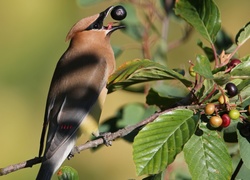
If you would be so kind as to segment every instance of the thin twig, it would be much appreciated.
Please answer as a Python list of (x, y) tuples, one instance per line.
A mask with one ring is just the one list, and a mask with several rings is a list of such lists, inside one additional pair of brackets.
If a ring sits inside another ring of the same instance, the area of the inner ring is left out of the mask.
[[(103, 144), (106, 144), (106, 142), (110, 142), (115, 140), (115, 139), (123, 137), (127, 135), (136, 129), (140, 128), (145, 125), (149, 123), (154, 121), (155, 119), (161, 115), (174, 110), (179, 109), (188, 109), (193, 110), (202, 108), (205, 105), (191, 105), (189, 106), (180, 106), (173, 108), (168, 109), (160, 112), (157, 112), (148, 118), (147, 118), (135, 125), (129, 126), (112, 133), (105, 133), (105, 134), (104, 138), (100, 137), (94, 140), (88, 142), (82, 145), (81, 145), (74, 147), (70, 155), (74, 155), (77, 153), (79, 153), (84, 150), (96, 147)], [(8, 167), (0, 168), (0, 176), (6, 175), (13, 172), (29, 167), (31, 167), (42, 162), (42, 157), (35, 157), (35, 158), (27, 160), (23, 162), (7, 166)]]

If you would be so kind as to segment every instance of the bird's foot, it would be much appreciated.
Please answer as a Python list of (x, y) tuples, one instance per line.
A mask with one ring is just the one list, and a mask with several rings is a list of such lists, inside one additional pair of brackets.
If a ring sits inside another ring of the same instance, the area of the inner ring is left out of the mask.
[(68, 161), (69, 160), (74, 157), (74, 154), (77, 153), (79, 154), (80, 152), (79, 148), (76, 146), (75, 146), (67, 157)]
[(70, 153), (67, 157), (68, 161), (69, 160), (74, 157), (74, 154)]

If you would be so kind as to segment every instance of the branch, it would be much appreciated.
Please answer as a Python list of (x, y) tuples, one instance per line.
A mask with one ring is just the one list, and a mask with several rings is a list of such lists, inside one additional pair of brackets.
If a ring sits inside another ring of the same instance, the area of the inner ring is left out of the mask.
[[(157, 117), (170, 111), (172, 111), (176, 109), (188, 109), (193, 110), (201, 108), (202, 105), (192, 105), (188, 106), (180, 106), (173, 108), (168, 109), (160, 112), (157, 112), (148, 118), (147, 118), (135, 125), (128, 126), (124, 128), (112, 133), (110, 132), (104, 133), (104, 135), (103, 136), (91, 141), (88, 141), (87, 143), (77, 146), (72, 149), (71, 153), (68, 158), (69, 159), (75, 155), (77, 153), (79, 153), (84, 150), (96, 147), (100, 145), (105, 144), (111, 145), (110, 141), (111, 142), (118, 138), (124, 137), (136, 129), (140, 128), (145, 125), (149, 123), (154, 121)], [(13, 172), (29, 167), (31, 167), (42, 162), (42, 157), (35, 157), (35, 158), (27, 160), (23, 162), (7, 166), (8, 167), (0, 168), (0, 176), (6, 175)]]
[(0, 176), (6, 175), (12, 172), (14, 172), (21, 169), (29, 167), (31, 167), (36, 164), (38, 164), (42, 162), (42, 157), (35, 157), (35, 158), (27, 160), (27, 161), (11, 165), (4, 168), (0, 168)]

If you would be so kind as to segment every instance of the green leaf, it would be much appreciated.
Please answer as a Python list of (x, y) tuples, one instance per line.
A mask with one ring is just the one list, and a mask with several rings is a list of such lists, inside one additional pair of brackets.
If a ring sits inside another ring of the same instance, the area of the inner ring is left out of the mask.
[(222, 51), (227, 49), (233, 45), (233, 43), (232, 38), (228, 35), (224, 29), (221, 29), (218, 33), (216, 37), (215, 46), (218, 54), (221, 54)]
[(185, 86), (190, 87), (192, 84), (192, 82), (188, 80), (183, 76), (177, 72), (151, 60), (143, 59), (145, 60), (135, 60), (129, 61), (125, 63), (121, 66), (109, 77), (109, 81), (107, 87), (109, 91), (109, 93), (115, 91), (119, 89), (123, 89), (131, 85), (144, 82), (159, 80), (164, 80), (177, 79), (182, 82)]
[(154, 106), (145, 107), (145, 105), (144, 104), (136, 103), (130, 103), (132, 104), (128, 104), (122, 107), (122, 116), (117, 122), (117, 126), (118, 128), (122, 128), (132, 124), (135, 124), (146, 118), (147, 118), (156, 112), (158, 109)]
[(234, 68), (231, 70), (230, 75), (235, 76), (248, 76), (249, 80), (250, 78), (250, 61), (243, 61), (243, 62), (239, 64)]
[(242, 137), (238, 129), (237, 130), (237, 135), (239, 144), (240, 154), (244, 164), (249, 170), (250, 168), (250, 143), (248, 138), (248, 140), (244, 137)]
[[(202, 85), (202, 88), (199, 89), (197, 93), (197, 98), (201, 101), (207, 97), (209, 93), (211, 93), (214, 88), (214, 84), (215, 84), (213, 80), (205, 79)], [(212, 100), (210, 97), (209, 99), (203, 102), (204, 103), (208, 102), (206, 101), (210, 101)]]
[(184, 149), (184, 153), (185, 159), (188, 165), (193, 180), (199, 180), (204, 179), (208, 180), (221, 179), (219, 180), (226, 179), (230, 179), (232, 172), (232, 162), (226, 146), (222, 139), (216, 131), (212, 131), (208, 129), (204, 123), (202, 123), (198, 132), (196, 136), (196, 134), (191, 137), (189, 141), (185, 144)]
[(214, 54), (212, 48), (204, 46), (202, 42), (202, 41), (199, 40), (197, 43), (198, 46), (202, 49), (203, 49), (203, 50), (208, 58), (210, 62), (214, 61)]
[(240, 30), (237, 34), (236, 36), (236, 40), (235, 40), (237, 44), (238, 45), (240, 46), (246, 42), (250, 37), (250, 22), (249, 22), (245, 25), (246, 26), (241, 29)]
[(240, 59), (243, 63), (245, 61), (249, 61), (250, 59), (250, 55), (247, 55), (240, 58)]
[(216, 83), (217, 84), (221, 86), (225, 84), (230, 81), (231, 76), (229, 76), (231, 75), (227, 73), (226, 75), (225, 72), (220, 71), (218, 72), (217, 73), (213, 75), (214, 79), (214, 80)]
[(182, 99), (186, 96), (187, 96), (189, 92), (186, 89), (182, 88), (173, 86), (175, 85), (169, 84), (171, 85), (163, 84), (160, 86), (158, 86), (150, 89), (148, 94), (146, 98), (146, 103), (150, 105), (156, 105), (162, 109), (166, 109), (172, 107), (173, 105), (174, 104)]
[(58, 180), (79, 180), (79, 176), (77, 171), (73, 168), (69, 166), (64, 166), (59, 169), (57, 174)]
[(179, 0), (176, 4), (175, 12), (178, 16), (179, 15), (189, 23), (207, 40), (211, 43), (212, 43), (216, 40), (216, 36), (221, 27), (220, 13), (218, 8), (214, 1), (210, 0)]
[(193, 134), (196, 128), (198, 120), (198, 115), (194, 116), (192, 110), (182, 109), (176, 109), (178, 110), (171, 111), (161, 115), (157, 118), (156, 118), (154, 122), (150, 123), (143, 128), (135, 138), (133, 145), (133, 158), (136, 166), (136, 170), (138, 175), (149, 174), (156, 174), (164, 170), (167, 166), (169, 164), (173, 162), (176, 155), (182, 150), (183, 146)]
[(194, 67), (193, 70), (202, 76), (208, 79), (213, 79), (213, 75), (211, 70), (210, 63), (207, 57), (202, 55), (198, 55), (196, 58), (196, 62)]
[(78, 0), (78, 4), (82, 6), (86, 6), (91, 5), (104, 1), (105, 0)]
[(236, 134), (237, 126), (238, 122), (236, 121), (231, 121), (230, 126), (224, 129), (223, 132), (223, 138), (225, 142), (236, 143), (238, 142), (237, 137), (237, 132)]
[[(149, 117), (157, 111), (159, 111), (159, 109), (155, 106), (149, 106), (145, 107), (145, 104), (141, 103), (131, 103), (123, 106), (116, 112), (116, 115), (108, 119), (103, 123), (100, 125), (99, 130), (101, 132), (114, 132), (118, 130), (127, 126), (136, 124), (144, 119), (148, 118)], [(133, 142), (134, 138), (137, 134), (139, 132), (135, 131), (134, 131), (122, 138), (129, 142)]]

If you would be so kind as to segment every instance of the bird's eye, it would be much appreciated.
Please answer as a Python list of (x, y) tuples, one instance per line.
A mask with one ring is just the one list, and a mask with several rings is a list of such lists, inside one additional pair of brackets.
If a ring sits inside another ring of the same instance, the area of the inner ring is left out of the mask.
[(99, 29), (99, 25), (98, 24), (94, 24), (93, 27), (93, 29)]
[(87, 28), (85, 29), (88, 30), (97, 29), (101, 29), (102, 28), (102, 24), (101, 24), (97, 22), (96, 22), (92, 24)]

